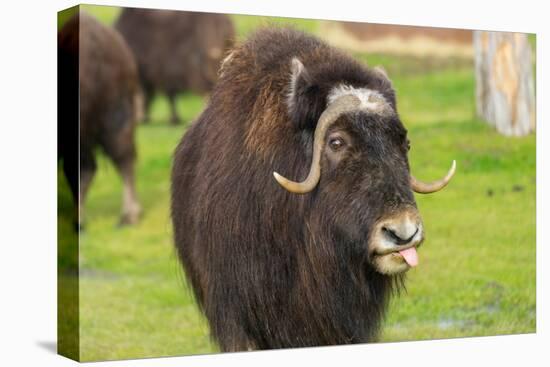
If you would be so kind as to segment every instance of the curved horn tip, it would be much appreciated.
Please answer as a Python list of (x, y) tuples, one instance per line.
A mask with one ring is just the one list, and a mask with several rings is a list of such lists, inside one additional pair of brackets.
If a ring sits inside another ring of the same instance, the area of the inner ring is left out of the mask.
[(275, 179), (278, 183), (281, 186), (285, 189), (289, 191), (291, 191), (290, 188), (292, 186), (292, 182), (290, 181), (286, 178), (278, 173), (274, 171), (273, 174), (273, 175)]
[(448, 183), (450, 180), (454, 175), (456, 171), (456, 165), (457, 167), (456, 160), (453, 160), (451, 166), (451, 167), (448, 172), (444, 179)]
[(277, 181), (280, 185), (283, 179), (284, 181), (284, 177), (279, 174), (278, 173), (274, 171), (273, 174), (274, 177), (276, 181)]
[(456, 160), (453, 160), (451, 167), (445, 177), (439, 180), (430, 183), (426, 183), (419, 181), (413, 176), (411, 174), (411, 184), (413, 191), (423, 194), (428, 194), (436, 192), (444, 188), (449, 183), (451, 179), (454, 175), (456, 170)]
[(276, 172), (272, 172), (275, 179), (279, 184), (283, 188), (288, 191), (292, 193), (299, 194), (305, 194), (311, 191), (312, 189), (309, 185), (305, 185), (302, 183), (300, 183), (292, 181), (281, 175)]
[(453, 160), (452, 163), (451, 170), (450, 168), (450, 173), (454, 175), (455, 171), (456, 171), (456, 167), (457, 165), (456, 160)]

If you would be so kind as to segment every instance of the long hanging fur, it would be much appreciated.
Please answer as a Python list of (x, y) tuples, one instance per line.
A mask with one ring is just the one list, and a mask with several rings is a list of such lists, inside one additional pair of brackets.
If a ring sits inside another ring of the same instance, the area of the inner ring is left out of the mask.
[[(290, 29), (264, 29), (233, 51), (224, 63), (221, 77), (204, 112), (188, 130), (175, 152), (172, 174), (172, 215), (176, 248), (199, 305), (209, 321), (212, 335), (224, 351), (314, 346), (367, 342), (375, 339), (390, 296), (402, 282), (401, 276), (387, 276), (374, 271), (366, 252), (346, 231), (335, 230), (334, 222), (345, 223), (349, 215), (337, 203), (351, 199), (344, 196), (345, 180), (341, 187), (325, 185), (331, 178), (323, 176), (318, 188), (306, 195), (296, 195), (283, 190), (273, 179), (272, 172), (277, 171), (293, 178), (305, 177), (309, 169), (315, 123), (326, 106), (328, 93), (336, 86), (342, 84), (376, 90), (395, 108), (395, 95), (389, 81), (378, 72), (366, 68), (348, 56), (311, 36)], [(348, 208), (366, 224), (361, 238), (366, 244), (369, 226), (388, 208), (387, 198), (401, 191), (404, 202), (415, 205), (408, 184), (408, 165), (405, 152), (395, 153), (391, 143), (386, 144), (376, 136), (373, 140), (372, 156), (386, 152), (389, 163), (379, 159), (377, 177), (355, 191), (370, 201)], [(399, 120), (384, 125), (376, 121), (381, 132), (400, 142), (405, 133)], [(389, 178), (382, 174), (391, 165), (394, 172)], [(364, 174), (357, 167), (349, 176)], [(302, 70), (294, 58), (304, 66)]]

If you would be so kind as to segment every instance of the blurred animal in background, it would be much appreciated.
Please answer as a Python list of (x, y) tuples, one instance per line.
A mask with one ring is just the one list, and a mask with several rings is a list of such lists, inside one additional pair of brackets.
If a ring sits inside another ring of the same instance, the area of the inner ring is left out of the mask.
[(136, 58), (145, 98), (145, 122), (150, 121), (150, 105), (155, 92), (164, 92), (169, 100), (172, 125), (180, 122), (175, 100), (178, 93), (185, 91), (191, 91), (201, 94), (209, 92), (216, 81), (219, 67), (227, 50), (233, 45), (234, 29), (231, 19), (228, 15), (179, 11), (124, 8), (114, 26), (125, 38)]
[[(84, 214), (83, 208), (88, 190), (97, 168), (96, 157), (97, 149), (101, 148), (113, 162), (123, 179), (123, 200), (120, 224), (132, 224), (137, 222), (141, 209), (136, 195), (134, 171), (136, 156), (134, 137), (136, 122), (142, 113), (143, 99), (138, 77), (137, 67), (131, 51), (118, 32), (101, 24), (86, 13), (80, 12), (67, 21), (58, 34), (58, 53), (60, 65), (73, 65), (60, 82), (60, 89), (70, 86), (79, 85), (79, 116), (80, 120), (79, 135), (73, 138), (80, 141), (80, 162), (78, 199), (80, 212), (79, 221), (82, 225)], [(78, 125), (78, 114), (72, 115), (60, 112), (60, 128), (73, 124)], [(64, 148), (60, 156), (74, 156), (78, 154), (78, 150), (70, 151)], [(75, 96), (70, 94), (67, 101), (72, 104)], [(73, 68), (78, 64), (78, 69)], [(62, 99), (66, 96), (60, 95)]]
[(418, 263), (417, 248), (424, 239), (424, 229), (412, 191), (430, 193), (443, 189), (454, 173), (454, 165), (444, 179), (430, 183), (418, 182), (410, 173), (408, 158), (409, 144), (406, 131), (397, 114), (395, 93), (391, 82), (381, 70), (367, 68), (349, 56), (304, 33), (284, 28), (262, 30), (234, 49), (223, 65), (220, 78), (203, 113), (189, 129), (176, 150), (172, 172), (172, 217), (177, 251), (200, 306), (209, 321), (212, 335), (223, 351), (315, 346), (368, 342), (375, 339), (390, 296), (403, 283), (403, 274)]
[[(58, 158), (67, 181), (72, 197), (72, 208), (70, 216), (75, 228), (78, 226), (79, 170), (78, 153), (79, 141), (79, 85), (78, 80), (79, 64), (78, 51), (79, 45), (78, 18), (74, 17), (66, 24), (67, 30), (58, 33), (58, 71), (57, 76), (58, 80), (57, 99), (58, 122), (57, 131), (57, 148)], [(63, 205), (58, 205), (58, 210), (62, 209)]]

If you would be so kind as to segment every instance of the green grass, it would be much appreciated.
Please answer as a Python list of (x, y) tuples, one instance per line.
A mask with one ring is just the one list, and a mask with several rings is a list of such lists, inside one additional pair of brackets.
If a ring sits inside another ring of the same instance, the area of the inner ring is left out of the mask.
[[(436, 64), (421, 59), (375, 55), (355, 55), (371, 65), (381, 64), (388, 70), (397, 92), (400, 115), (409, 131), (412, 148), (410, 158), (413, 172), (419, 179), (430, 180), (446, 172), (453, 158), (459, 163), (456, 177), (444, 191), (431, 195), (416, 195), (428, 237), (420, 252), (420, 266), (408, 273), (407, 292), (392, 301), (381, 335), (382, 342), (535, 332), (535, 179), (536, 171), (534, 135), (523, 138), (506, 138), (475, 118), (473, 72), (471, 63), (450, 61)], [(92, 185), (87, 204), (87, 226), (80, 243), (80, 336), (82, 360), (95, 360), (209, 353), (217, 352), (217, 347), (210, 342), (207, 324), (197, 309), (184, 280), (173, 249), (169, 207), (169, 174), (172, 154), (189, 121), (199, 114), (204, 105), (203, 98), (186, 93), (179, 98), (178, 107), (186, 123), (180, 127), (168, 126), (168, 105), (161, 95), (154, 102), (152, 124), (139, 126), (137, 136), (138, 155), (137, 185), (144, 212), (141, 222), (134, 227), (116, 228), (121, 201), (121, 181), (110, 162), (105, 157), (100, 157), (98, 173)], [(237, 16), (239, 34), (244, 34), (262, 22), (252, 18)], [(301, 26), (315, 30), (314, 26), (306, 20)]]
[(82, 4), (81, 9), (92, 15), (98, 19), (98, 20), (107, 25), (112, 25), (117, 18), (120, 11), (120, 7), (112, 6), (92, 5)]
[[(242, 40), (248, 34), (259, 27), (271, 25), (286, 26), (292, 26), (303, 31), (314, 33), (318, 31), (318, 21), (305, 19), (278, 17), (259, 16), (241, 15), (235, 14), (231, 16), (234, 22), (237, 40)], [(103, 23), (107, 25), (112, 25), (117, 18), (120, 11), (120, 8), (113, 6), (83, 5), (83, 10), (93, 15)]]

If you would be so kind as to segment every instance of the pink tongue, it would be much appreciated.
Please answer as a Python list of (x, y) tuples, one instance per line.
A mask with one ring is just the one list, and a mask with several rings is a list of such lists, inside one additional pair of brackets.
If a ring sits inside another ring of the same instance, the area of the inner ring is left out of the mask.
[(415, 247), (412, 247), (398, 252), (403, 256), (403, 257), (408, 264), (412, 267), (414, 267), (418, 265), (418, 257), (417, 252)]

